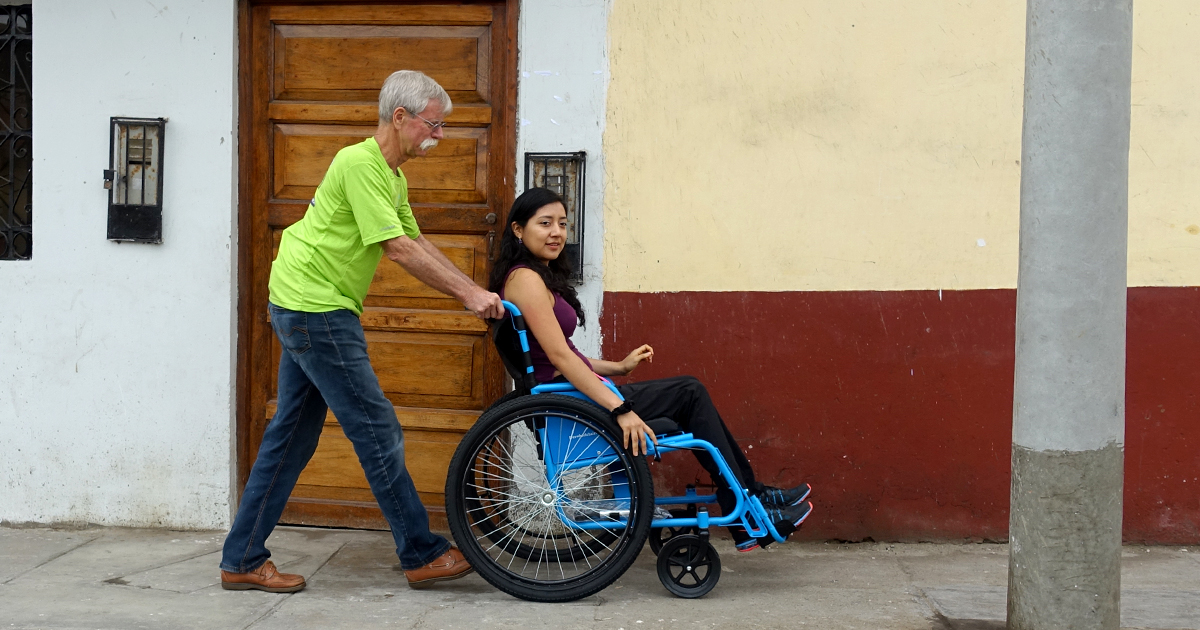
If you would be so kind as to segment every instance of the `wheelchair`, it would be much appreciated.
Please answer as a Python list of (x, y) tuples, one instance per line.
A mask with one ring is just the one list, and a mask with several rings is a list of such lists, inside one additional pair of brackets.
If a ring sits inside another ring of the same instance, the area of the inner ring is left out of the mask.
[[(722, 571), (719, 556), (709, 540), (709, 527), (739, 524), (752, 536), (783, 542), (791, 532), (790, 523), (777, 530), (760, 500), (742, 487), (717, 448), (680, 430), (672, 420), (663, 418), (647, 421), (659, 439), (646, 456), (635, 457), (622, 446), (622, 433), (607, 411), (566, 383), (535, 383), (526, 328), (519, 308), (505, 300), (508, 315), (493, 326), (493, 339), (516, 388), (487, 409), (463, 438), (450, 462), (445, 491), (447, 519), (459, 548), (478, 573), (498, 589), (519, 598), (539, 602), (567, 602), (593, 595), (617, 580), (633, 563), (648, 539), (657, 557), (657, 575), (667, 591), (684, 598), (701, 598), (715, 587)], [(703, 449), (709, 453), (736, 496), (736, 508), (729, 514), (711, 517), (706, 506), (716, 504), (716, 495), (698, 494), (690, 485), (683, 496), (655, 497), (647, 456), (659, 459), (666, 452)], [(621, 399), (621, 394), (608, 378), (598, 377)]]

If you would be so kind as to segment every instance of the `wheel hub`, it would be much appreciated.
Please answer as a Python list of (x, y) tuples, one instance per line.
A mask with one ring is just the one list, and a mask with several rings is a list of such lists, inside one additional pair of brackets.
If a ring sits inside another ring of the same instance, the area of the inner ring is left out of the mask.
[(540, 500), (544, 505), (548, 506), (553, 504), (555, 499), (554, 492), (547, 491), (543, 493)]

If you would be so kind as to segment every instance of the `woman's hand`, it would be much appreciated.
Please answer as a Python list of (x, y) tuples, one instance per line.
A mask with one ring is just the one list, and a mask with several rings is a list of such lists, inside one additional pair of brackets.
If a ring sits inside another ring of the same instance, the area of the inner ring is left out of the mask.
[(634, 412), (630, 411), (617, 417), (617, 422), (622, 430), (624, 439), (623, 443), (625, 448), (629, 449), (632, 440), (632, 455), (637, 456), (648, 452), (648, 446), (647, 437), (657, 445), (657, 439), (652, 429)]
[(620, 362), (625, 375), (629, 374), (643, 361), (652, 362), (654, 353), (653, 349), (649, 344), (644, 344), (631, 352), (625, 359)]

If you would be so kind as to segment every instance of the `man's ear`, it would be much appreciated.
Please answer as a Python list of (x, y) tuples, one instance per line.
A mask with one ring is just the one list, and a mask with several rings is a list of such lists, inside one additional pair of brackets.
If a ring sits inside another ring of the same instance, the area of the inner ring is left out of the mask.
[(392, 120), (393, 124), (400, 124), (407, 113), (406, 109), (403, 107), (398, 107), (393, 111)]

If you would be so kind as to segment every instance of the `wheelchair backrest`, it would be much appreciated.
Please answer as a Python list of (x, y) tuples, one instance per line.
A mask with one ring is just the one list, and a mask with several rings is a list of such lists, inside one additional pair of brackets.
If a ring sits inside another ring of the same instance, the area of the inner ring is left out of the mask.
[[(524, 394), (535, 393), (556, 393), (575, 397), (593, 402), (568, 382), (555, 382), (538, 384), (533, 375), (534, 370), (529, 349), (529, 341), (532, 335), (527, 330), (523, 317), (518, 307), (511, 302), (503, 301), (508, 314), (492, 325), (492, 337), (506, 370), (514, 380), (515, 388)], [(624, 397), (610, 379), (596, 375), (599, 380), (623, 402)]]
[(492, 325), (492, 338), (507, 372), (513, 379), (517, 389), (527, 393), (538, 384), (533, 375), (532, 359), (529, 353), (528, 334), (524, 320), (518, 308), (510, 302), (505, 301), (506, 315)]

